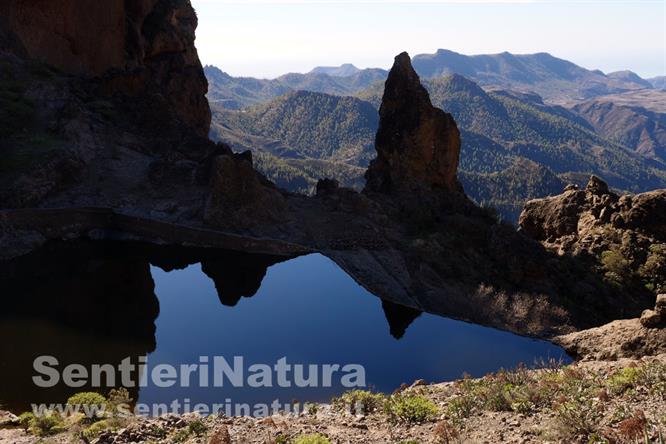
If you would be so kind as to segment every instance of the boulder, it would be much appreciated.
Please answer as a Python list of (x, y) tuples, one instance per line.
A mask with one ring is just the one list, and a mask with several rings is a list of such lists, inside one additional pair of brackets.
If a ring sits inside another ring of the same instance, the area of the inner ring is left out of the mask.
[(655, 307), (655, 311), (661, 316), (664, 321), (666, 321), (666, 294), (661, 294), (657, 296), (657, 298)]
[(519, 224), (523, 232), (535, 239), (541, 241), (549, 241), (577, 233), (580, 218), (583, 212), (587, 209), (585, 192), (574, 189), (569, 190), (558, 196), (532, 200), (527, 203), (519, 219)]
[(661, 326), (662, 322), (662, 318), (659, 313), (654, 310), (644, 310), (640, 318), (640, 322), (643, 327), (648, 328), (657, 328)]
[(627, 227), (635, 229), (639, 229), (666, 243), (666, 190), (657, 190), (632, 196), (631, 207), (625, 212), (624, 217)]
[(404, 52), (395, 58), (394, 64), (386, 80), (384, 93), (379, 113), (380, 119), (376, 140), (377, 158), (372, 161), (366, 173), (367, 184), (365, 190), (370, 191), (389, 193), (397, 189), (418, 187), (427, 188), (436, 188), (453, 191), (461, 189), (456, 177), (460, 153), (460, 133), (452, 116), (433, 106), (427, 92), (413, 68), (408, 54)]

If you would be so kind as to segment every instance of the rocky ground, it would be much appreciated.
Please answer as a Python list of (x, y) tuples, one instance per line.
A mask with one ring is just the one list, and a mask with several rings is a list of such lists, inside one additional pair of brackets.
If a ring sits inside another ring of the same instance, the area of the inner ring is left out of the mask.
[(237, 417), (202, 417), (195, 414), (154, 418), (109, 419), (90, 424), (78, 418), (68, 418), (50, 431), (47, 427), (34, 425), (27, 431), (7, 414), (0, 415), (0, 443), (70, 443), (74, 442), (113, 443), (147, 442), (162, 443), (179, 442), (216, 444), (237, 443), (469, 443), (606, 442), (612, 443), (661, 442), (666, 433), (666, 353), (652, 358), (581, 362), (564, 367), (549, 362), (538, 370), (517, 369), (479, 378), (431, 385), (420, 380), (388, 397), (357, 392), (348, 394), (330, 404), (309, 406), (301, 416), (281, 415), (263, 418)]

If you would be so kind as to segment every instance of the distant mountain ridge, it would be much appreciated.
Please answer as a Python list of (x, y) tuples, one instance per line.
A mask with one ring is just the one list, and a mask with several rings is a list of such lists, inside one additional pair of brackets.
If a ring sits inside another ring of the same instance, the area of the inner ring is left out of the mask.
[(317, 74), (324, 74), (335, 77), (347, 77), (356, 74), (362, 70), (352, 64), (348, 63), (335, 67), (317, 67), (313, 69), (310, 73)]
[[(413, 67), (422, 79), (431, 79), (453, 74), (460, 74), (486, 88), (491, 87), (514, 90), (526, 93), (536, 93), (549, 103), (572, 105), (596, 96), (663, 87), (665, 80), (658, 78), (647, 80), (628, 70), (605, 74), (598, 70), (589, 70), (566, 60), (544, 53), (517, 55), (506, 52), (488, 55), (466, 55), (440, 48), (436, 53), (413, 56)], [(350, 63), (337, 66), (316, 67), (308, 73), (289, 73), (274, 79), (235, 78), (212, 66), (205, 66), (205, 73), (209, 80), (209, 100), (219, 102), (229, 109), (238, 109), (264, 103), (291, 90), (305, 90), (337, 95), (353, 95), (375, 83), (385, 80), (388, 71), (378, 68), (360, 69)]]
[(594, 96), (651, 87), (650, 83), (629, 70), (607, 75), (598, 70), (588, 70), (569, 61), (555, 57), (547, 53), (542, 53), (519, 55), (504, 52), (497, 54), (468, 56), (440, 48), (435, 54), (423, 54), (413, 57), (413, 65), (420, 76), (427, 78), (439, 77), (454, 73), (462, 75), (482, 85), (497, 85), (505, 88), (526, 91), (534, 91), (547, 101), (560, 104), (583, 100)]
[(289, 92), (302, 90), (342, 96), (351, 96), (376, 82), (383, 81), (386, 76), (386, 70), (372, 69), (359, 70), (348, 76), (331, 75), (324, 72), (311, 72), (306, 74), (294, 73), (286, 74), (275, 79), (261, 79), (242, 77), (233, 77), (216, 67), (208, 65), (203, 68), (209, 83), (208, 97), (210, 102), (228, 109), (241, 109), (266, 103), (277, 97)]

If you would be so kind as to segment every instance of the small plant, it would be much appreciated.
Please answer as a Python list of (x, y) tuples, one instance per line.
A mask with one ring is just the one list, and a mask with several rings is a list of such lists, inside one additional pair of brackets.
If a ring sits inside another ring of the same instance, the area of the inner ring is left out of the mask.
[(643, 435), (648, 423), (643, 412), (639, 410), (631, 417), (622, 421), (618, 425), (618, 434), (623, 438), (629, 441), (635, 441)]
[(172, 435), (171, 440), (172, 441), (176, 443), (180, 443), (186, 441), (190, 435), (189, 429), (185, 428), (178, 431), (174, 434)]
[(108, 421), (103, 420), (94, 423), (82, 432), (84, 437), (89, 441), (91, 441), (99, 437), (100, 434), (108, 430), (112, 430), (112, 428)]
[(397, 421), (401, 421), (409, 423), (421, 423), (434, 420), (439, 415), (439, 409), (433, 402), (424, 396), (413, 394), (401, 394), (393, 394), (385, 403), (385, 411), (392, 420)]
[(44, 414), (36, 415), (32, 413), (25, 413), (19, 416), (19, 422), (25, 431), (37, 436), (51, 436), (62, 432), (66, 430), (64, 421), (61, 415), (56, 412), (49, 412)]
[(312, 416), (316, 416), (319, 410), (319, 404), (315, 403), (306, 403), (305, 405), (305, 409), (306, 413)]
[(271, 441), (270, 439), (266, 441), (269, 442), (271, 444), (289, 444), (289, 439), (287, 436), (280, 434)]
[(18, 418), (18, 424), (27, 432), (31, 426), (32, 423), (35, 417), (34, 413), (28, 412), (23, 412)]
[(190, 434), (193, 434), (197, 436), (201, 436), (205, 434), (208, 430), (208, 426), (201, 420), (198, 419), (193, 421), (188, 424), (188, 430)]
[(638, 273), (640, 277), (644, 280), (646, 288), (656, 293), (660, 293), (666, 291), (666, 244), (654, 244), (649, 247), (649, 254), (644, 264), (639, 268)]
[(635, 367), (628, 367), (621, 369), (614, 373), (609, 380), (609, 388), (612, 393), (616, 395), (620, 395), (629, 389), (635, 387), (641, 378), (642, 373), (642, 369)]
[(588, 438), (596, 432), (598, 422), (601, 417), (601, 413), (598, 408), (593, 402), (591, 398), (581, 397), (581, 398), (563, 402), (558, 404), (555, 409), (556, 414), (561, 426), (566, 433), (572, 436)]
[(349, 411), (352, 414), (358, 414), (367, 415), (379, 410), (383, 407), (385, 400), (385, 395), (362, 390), (352, 390), (345, 393), (339, 397), (332, 400), (333, 407), (340, 411), (345, 410)]
[(472, 413), (476, 405), (476, 401), (473, 396), (465, 395), (453, 399), (448, 405), (446, 409), (446, 416), (451, 419), (458, 424), (464, 419), (469, 417)]
[(130, 396), (129, 392), (126, 388), (122, 388), (114, 389), (110, 390), (108, 397), (108, 406), (112, 413), (116, 414), (123, 410), (128, 410), (133, 400)]
[(433, 433), (436, 442), (443, 444), (450, 444), (458, 440), (460, 435), (457, 429), (451, 424), (444, 420), (437, 423)]
[(323, 435), (316, 433), (318, 434), (302, 435), (297, 437), (293, 440), (293, 444), (331, 444), (331, 442), (328, 438)]

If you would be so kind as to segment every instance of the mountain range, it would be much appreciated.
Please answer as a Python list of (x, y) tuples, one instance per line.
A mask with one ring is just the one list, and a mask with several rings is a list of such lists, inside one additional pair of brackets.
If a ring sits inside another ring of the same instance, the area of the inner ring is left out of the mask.
[[(515, 221), (526, 200), (559, 193), (568, 182), (583, 184), (589, 174), (599, 175), (617, 190), (637, 192), (666, 187), (665, 92), (652, 87), (651, 83), (628, 70), (606, 75), (598, 71), (590, 71), (544, 53), (529, 55), (500, 54), (487, 56), (465, 56), (441, 49), (436, 54), (414, 56), (413, 64), (430, 94), (433, 104), (452, 114), (461, 129), (463, 143), (459, 177), (469, 195), (478, 202), (498, 209), (504, 219)], [(360, 188), (364, 185), (363, 172), (375, 154), (373, 146), (385, 70), (361, 69), (349, 64), (338, 67), (319, 67), (306, 74), (288, 74), (272, 80), (234, 78), (213, 67), (205, 67), (210, 86), (209, 96), (213, 113), (212, 138), (230, 143), (237, 151), (252, 150), (259, 169), (275, 182), (293, 191), (312, 192), (318, 178), (329, 177), (339, 180), (343, 185)]]
[[(630, 71), (622, 71), (606, 74), (599, 70), (589, 70), (563, 59), (544, 53), (518, 55), (505, 52), (498, 54), (469, 56), (440, 48), (435, 54), (420, 54), (413, 57), (413, 67), (421, 78), (434, 78), (456, 73), (464, 76), (483, 86), (498, 86), (504, 89), (538, 93), (546, 102), (567, 105), (596, 96), (650, 88), (664, 88), (664, 77), (645, 79)], [(230, 76), (214, 66), (205, 66), (205, 72), (211, 83), (208, 97), (211, 102), (222, 103), (226, 108), (238, 109), (264, 102), (292, 90), (305, 90), (340, 95), (350, 95), (368, 87), (374, 82), (386, 80), (387, 71), (380, 68), (360, 69), (350, 63), (335, 67), (317, 67), (307, 73), (289, 73), (274, 79), (260, 79)]]

